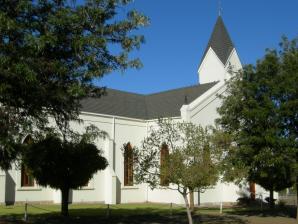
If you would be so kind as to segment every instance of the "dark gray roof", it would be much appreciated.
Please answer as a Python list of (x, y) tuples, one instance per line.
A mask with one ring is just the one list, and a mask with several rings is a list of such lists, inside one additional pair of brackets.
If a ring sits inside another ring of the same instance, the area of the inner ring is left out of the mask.
[(161, 117), (175, 117), (180, 116), (180, 109), (183, 104), (189, 104), (198, 97), (215, 85), (217, 83), (215, 82), (192, 86), (146, 95), (132, 93), (106, 88), (106, 95), (99, 98), (86, 98), (81, 101), (81, 111), (86, 112), (119, 116), (142, 119), (153, 119)]
[(227, 64), (226, 63), (230, 54), (234, 47), (233, 43), (225, 26), (221, 16), (219, 16), (217, 20), (212, 33), (206, 49), (202, 58), (201, 62), (202, 62), (208, 51), (210, 47), (212, 48), (219, 58), (223, 64)]

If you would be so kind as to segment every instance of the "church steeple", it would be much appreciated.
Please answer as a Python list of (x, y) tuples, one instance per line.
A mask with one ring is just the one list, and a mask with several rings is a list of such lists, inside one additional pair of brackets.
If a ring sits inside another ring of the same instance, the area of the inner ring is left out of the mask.
[[(212, 33), (210, 38), (206, 49), (203, 55), (199, 68), (200, 79), (200, 83), (204, 83), (209, 82), (222, 80), (226, 78), (224, 73), (227, 72), (227, 68), (229, 65), (229, 63), (236, 63), (235, 67), (241, 68), (241, 64), (237, 54), (233, 43), (228, 32), (221, 16), (219, 15), (216, 22)], [(236, 57), (234, 61), (230, 61), (232, 56)]]
[(221, 16), (219, 16), (217, 20), (210, 38), (206, 49), (202, 59), (204, 59), (204, 58), (210, 47), (211, 47), (216, 54), (224, 65), (225, 65), (234, 47), (233, 43), (227, 30), (224, 24), (223, 20)]

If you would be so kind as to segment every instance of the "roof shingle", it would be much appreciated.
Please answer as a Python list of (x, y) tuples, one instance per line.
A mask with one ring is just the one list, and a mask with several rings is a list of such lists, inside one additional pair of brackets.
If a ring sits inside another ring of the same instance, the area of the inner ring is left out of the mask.
[(175, 117), (180, 116), (180, 109), (185, 102), (186, 97), (189, 104), (198, 97), (200, 96), (216, 84), (216, 82), (215, 82), (175, 89), (158, 93), (146, 95), (132, 93), (106, 88), (106, 95), (99, 98), (86, 98), (81, 101), (81, 111), (86, 112), (119, 116), (141, 119), (153, 119), (161, 117)]

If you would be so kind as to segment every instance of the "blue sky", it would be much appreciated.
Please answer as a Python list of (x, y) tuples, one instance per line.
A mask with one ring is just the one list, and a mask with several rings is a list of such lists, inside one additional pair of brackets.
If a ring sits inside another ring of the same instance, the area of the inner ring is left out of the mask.
[[(145, 35), (146, 42), (139, 51), (132, 53), (141, 59), (144, 65), (143, 69), (137, 70), (128, 70), (123, 73), (119, 72), (115, 72), (98, 81), (98, 85), (126, 91), (146, 94), (197, 84), (198, 80), (197, 73), (198, 65), (200, 61), (207, 44), (218, 15), (218, 0), (136, 0), (129, 6), (142, 12), (150, 18), (151, 25), (139, 31)], [(223, 11), (222, 16), (225, 23), (243, 64), (254, 63), (264, 55), (266, 48), (277, 48), (283, 34), (291, 39), (298, 36), (298, 1), (294, 0), (222, 0), (222, 5)], [(123, 9), (124, 14), (128, 9)]]

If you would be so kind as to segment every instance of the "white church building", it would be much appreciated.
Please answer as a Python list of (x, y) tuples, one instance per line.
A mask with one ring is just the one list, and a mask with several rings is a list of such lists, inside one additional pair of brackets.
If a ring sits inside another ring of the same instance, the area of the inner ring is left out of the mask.
[[(87, 186), (70, 192), (70, 201), (74, 203), (106, 203), (106, 204), (151, 202), (184, 204), (184, 200), (177, 191), (161, 189), (151, 190), (146, 184), (134, 185), (132, 180), (127, 181), (129, 173), (125, 167), (125, 163), (122, 148), (123, 144), (140, 145), (141, 141), (148, 135), (150, 127), (155, 124), (158, 118), (165, 117), (170, 117), (175, 120), (192, 122), (204, 126), (214, 124), (214, 120), (218, 117), (217, 110), (221, 103), (217, 95), (224, 92), (226, 86), (225, 81), (231, 76), (230, 69), (237, 70), (242, 68), (241, 61), (220, 15), (217, 20), (210, 39), (198, 69), (200, 83), (172, 90), (145, 95), (111, 89), (107, 89), (107, 95), (100, 98), (87, 98), (82, 101), (82, 109), (79, 117), (85, 122), (81, 124), (73, 124), (73, 128), (79, 131), (89, 124), (93, 124), (108, 134), (107, 138), (97, 141), (98, 147), (102, 149), (109, 163), (106, 169), (95, 174)], [(21, 203), (26, 201), (40, 203), (60, 203), (61, 199), (60, 191), (39, 186), (32, 177), (28, 176), (24, 170), (14, 166), (10, 171), (0, 171), (0, 204), (6, 204)], [(231, 183), (230, 184), (218, 182), (215, 187), (199, 194), (195, 192), (195, 204), (206, 204), (235, 203), (239, 195), (239, 187)], [(262, 193), (266, 194), (261, 188), (256, 187), (257, 194)]]

